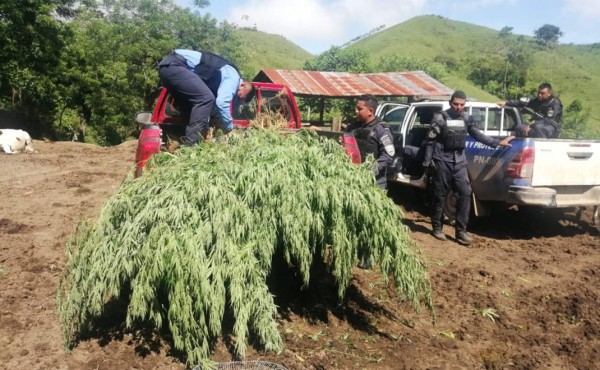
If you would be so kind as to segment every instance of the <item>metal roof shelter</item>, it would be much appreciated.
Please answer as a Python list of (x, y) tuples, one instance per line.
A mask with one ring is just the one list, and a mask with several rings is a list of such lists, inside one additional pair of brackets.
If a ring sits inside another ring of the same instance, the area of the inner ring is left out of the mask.
[(440, 98), (447, 98), (453, 93), (451, 89), (422, 71), (374, 73), (323, 72), (319, 71), (288, 70), (262, 69), (253, 80), (259, 82), (267, 82), (284, 84), (288, 86), (296, 96), (307, 97), (340, 98), (348, 98), (355, 97), (365, 94), (372, 94), (378, 97), (409, 97), (409, 100)]
[(422, 71), (374, 73), (326, 72), (316, 71), (291, 70), (262, 69), (253, 80), (257, 82), (266, 82), (283, 84), (289, 87), (295, 96), (317, 98), (319, 99), (319, 120), (313, 123), (323, 124), (325, 105), (325, 99), (333, 99), (338, 98), (346, 99), (355, 98), (364, 94), (371, 94), (381, 98), (408, 97), (408, 102), (425, 99), (448, 99), (454, 91)]

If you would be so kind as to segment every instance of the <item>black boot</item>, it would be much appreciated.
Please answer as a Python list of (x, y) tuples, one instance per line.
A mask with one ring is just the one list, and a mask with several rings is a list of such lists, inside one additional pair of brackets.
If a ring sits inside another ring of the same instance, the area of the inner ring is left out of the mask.
[(469, 246), (472, 242), (472, 238), (468, 235), (466, 231), (457, 231), (456, 234), (456, 239), (458, 243), (464, 246)]

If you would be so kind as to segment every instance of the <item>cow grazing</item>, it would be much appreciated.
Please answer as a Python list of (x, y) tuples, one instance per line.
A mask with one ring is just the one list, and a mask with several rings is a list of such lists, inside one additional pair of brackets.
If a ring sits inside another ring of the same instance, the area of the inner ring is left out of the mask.
[(8, 154), (23, 153), (35, 153), (32, 145), (32, 140), (29, 134), (25, 131), (18, 129), (0, 129), (0, 149)]

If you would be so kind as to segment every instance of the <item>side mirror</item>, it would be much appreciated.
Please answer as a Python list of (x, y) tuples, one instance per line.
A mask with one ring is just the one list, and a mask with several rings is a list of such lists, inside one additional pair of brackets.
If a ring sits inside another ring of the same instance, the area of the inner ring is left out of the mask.
[(144, 125), (149, 124), (151, 123), (152, 113), (148, 112), (140, 112), (136, 114), (135, 120), (140, 126)]

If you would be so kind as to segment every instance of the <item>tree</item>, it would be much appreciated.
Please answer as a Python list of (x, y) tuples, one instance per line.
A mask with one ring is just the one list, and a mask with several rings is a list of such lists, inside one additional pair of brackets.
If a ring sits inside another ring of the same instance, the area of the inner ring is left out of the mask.
[[(370, 57), (367, 51), (363, 49), (354, 47), (346, 48), (338, 47), (334, 46), (312, 59), (305, 62), (303, 70), (320, 71), (346, 72), (361, 73), (373, 72), (373, 67), (370, 61)], [(328, 108), (331, 115), (337, 116), (341, 115), (344, 122), (352, 119), (354, 112), (354, 106), (355, 102), (346, 99), (345, 101), (328, 101)], [(322, 100), (308, 98), (300, 101), (300, 109), (309, 108), (314, 111), (320, 111)], [(323, 106), (323, 113), (326, 108)]]
[(71, 7), (73, 0), (3, 0), (0, 4), (0, 58), (0, 106), (5, 108), (18, 109), (35, 116), (47, 117), (52, 111), (54, 106), (53, 101), (56, 96), (55, 88), (53, 79), (60, 61), (61, 53), (69, 42), (71, 35), (65, 24), (61, 21), (71, 17), (76, 13)]
[(439, 79), (443, 78), (447, 74), (445, 66), (440, 62), (427, 58), (419, 57), (414, 55), (406, 54), (402, 55), (394, 54), (393, 55), (382, 57), (377, 67), (377, 71), (383, 72), (404, 71), (414, 71), (419, 70), (423, 71), (434, 78)]
[[(71, 0), (6, 0), (0, 3), (0, 30), (6, 37), (0, 38), (0, 56), (4, 59), (0, 69), (0, 96), (5, 102), (16, 101), (13, 107), (32, 113), (41, 123), (45, 134), (60, 139), (70, 139), (76, 134), (86, 132), (85, 141), (105, 145), (116, 144), (135, 135), (137, 128), (132, 122), (136, 111), (151, 109), (159, 90), (157, 65), (162, 57), (175, 47), (214, 51), (235, 62), (244, 60), (232, 25), (225, 23), (218, 24), (214, 18), (178, 6), (171, 0), (114, 0), (99, 2), (79, 3), (78, 13), (68, 22), (60, 22), (67, 15), (75, 15), (66, 8)], [(197, 5), (208, 4), (203, 0), (196, 0)]]
[(500, 31), (499, 34), (500, 37), (506, 37), (512, 34), (513, 27), (504, 26)]
[(561, 32), (559, 27), (550, 24), (546, 24), (533, 32), (538, 41), (547, 47), (558, 43), (558, 39), (563, 36), (563, 32)]
[(344, 48), (334, 46), (312, 59), (305, 62), (303, 70), (345, 72), (364, 73), (370, 72), (374, 69), (370, 62), (370, 58), (368, 53), (365, 49), (359, 48)]

